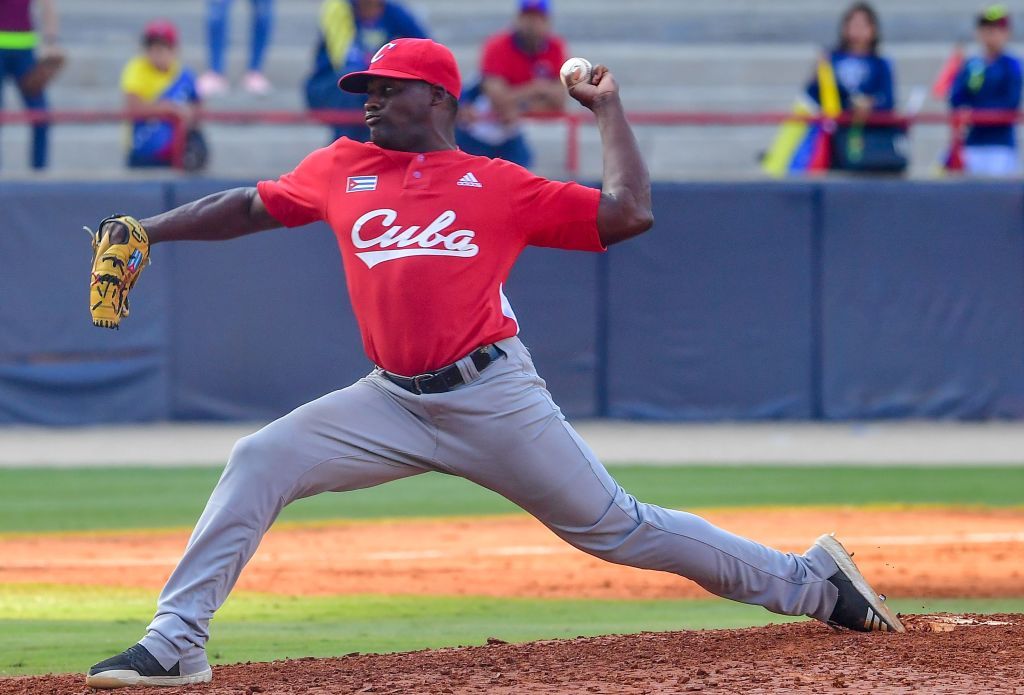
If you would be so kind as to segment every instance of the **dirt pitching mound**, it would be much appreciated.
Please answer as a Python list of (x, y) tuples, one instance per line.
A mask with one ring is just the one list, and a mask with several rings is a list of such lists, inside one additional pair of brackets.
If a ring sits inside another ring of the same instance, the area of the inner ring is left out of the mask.
[[(353, 655), (329, 659), (309, 659), (216, 667), (212, 684), (176, 689), (174, 693), (249, 695), (253, 693), (322, 695), (348, 693), (482, 693), (508, 695), (523, 693), (770, 693), (785, 692), (958, 693), (1024, 692), (1024, 615), (993, 615), (985, 616), (908, 616), (906, 635), (835, 632), (814, 621), (752, 629), (659, 633), (513, 644), (494, 639), (486, 646), (384, 655)], [(0, 695), (97, 693), (85, 687), (81, 674), (0, 680)], [(116, 692), (154, 694), (152, 689), (130, 688)]]

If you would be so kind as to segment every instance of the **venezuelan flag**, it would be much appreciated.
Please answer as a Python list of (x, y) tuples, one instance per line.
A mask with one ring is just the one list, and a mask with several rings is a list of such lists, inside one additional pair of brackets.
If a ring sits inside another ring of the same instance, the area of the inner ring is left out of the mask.
[[(797, 118), (785, 121), (780, 126), (773, 142), (762, 161), (762, 170), (771, 176), (781, 178), (787, 175), (807, 139), (811, 126), (801, 118)], [(795, 101), (792, 111), (795, 116), (802, 117), (811, 116), (812, 110), (803, 99)]]
[[(801, 118), (795, 118), (782, 123), (777, 134), (762, 163), (762, 169), (771, 176), (780, 178), (790, 174), (828, 170), (830, 163), (831, 132), (819, 124), (810, 124)], [(837, 83), (831, 63), (825, 56), (818, 60), (816, 72), (819, 90), (820, 114), (831, 119), (841, 115), (842, 108)], [(793, 107), (793, 115), (805, 118), (814, 113), (804, 100), (798, 100)]]
[(833, 68), (830, 60), (825, 57), (821, 57), (818, 62), (817, 69), (817, 77), (819, 88), (819, 98), (822, 116), (833, 119), (837, 118), (842, 112), (841, 100)]

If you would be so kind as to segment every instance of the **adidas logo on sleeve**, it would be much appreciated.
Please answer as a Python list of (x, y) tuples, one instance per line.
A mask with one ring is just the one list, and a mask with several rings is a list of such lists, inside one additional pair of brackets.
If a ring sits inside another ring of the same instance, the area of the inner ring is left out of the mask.
[(464, 186), (482, 188), (483, 186), (481, 182), (477, 179), (473, 173), (467, 173), (457, 181), (457, 185)]

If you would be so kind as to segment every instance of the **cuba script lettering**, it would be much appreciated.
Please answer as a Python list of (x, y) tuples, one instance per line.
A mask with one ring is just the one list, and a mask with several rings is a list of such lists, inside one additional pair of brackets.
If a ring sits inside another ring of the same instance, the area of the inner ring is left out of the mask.
[(448, 256), (465, 258), (476, 256), (479, 250), (473, 242), (476, 232), (466, 229), (448, 230), (455, 225), (456, 213), (451, 210), (444, 211), (426, 226), (416, 225), (405, 227), (395, 224), (398, 216), (395, 210), (385, 208), (369, 211), (355, 221), (352, 228), (352, 243), (357, 250), (356, 255), (370, 268), (386, 261), (415, 256)]

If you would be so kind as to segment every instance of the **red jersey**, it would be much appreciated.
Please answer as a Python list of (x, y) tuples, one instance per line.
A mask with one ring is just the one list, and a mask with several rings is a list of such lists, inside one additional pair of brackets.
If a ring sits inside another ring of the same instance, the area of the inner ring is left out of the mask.
[(456, 150), (421, 153), (393, 151), (343, 138), (309, 155), (294, 170), (275, 181), (258, 182), (259, 195), (271, 215), (289, 228), (324, 219), (333, 229), (341, 251), (349, 294), (369, 359), (389, 372), (410, 376), (432, 371), (456, 361), (476, 348), (518, 334), (518, 324), (502, 287), (517, 256), (526, 245), (593, 251), (604, 250), (597, 231), (598, 190), (570, 182), (551, 182), (503, 160), (474, 156)]
[(545, 47), (539, 54), (529, 54), (517, 43), (514, 31), (507, 31), (495, 35), (488, 39), (483, 50), (481, 64), (481, 72), (484, 77), (500, 77), (513, 86), (525, 84), (535, 79), (558, 80), (561, 66), (566, 59), (564, 43), (561, 38), (553, 34), (548, 36)]

